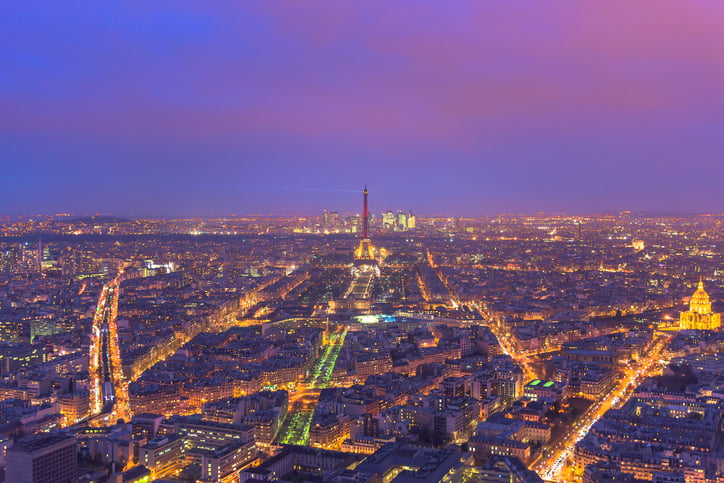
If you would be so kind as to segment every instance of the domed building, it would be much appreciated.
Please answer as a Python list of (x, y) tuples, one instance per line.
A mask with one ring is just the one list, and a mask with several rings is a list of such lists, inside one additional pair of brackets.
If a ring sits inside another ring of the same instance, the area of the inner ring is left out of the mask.
[(680, 313), (680, 330), (716, 330), (720, 328), (721, 324), (721, 314), (712, 312), (712, 306), (709, 295), (705, 290), (703, 280), (700, 279), (697, 289), (692, 296), (689, 311)]

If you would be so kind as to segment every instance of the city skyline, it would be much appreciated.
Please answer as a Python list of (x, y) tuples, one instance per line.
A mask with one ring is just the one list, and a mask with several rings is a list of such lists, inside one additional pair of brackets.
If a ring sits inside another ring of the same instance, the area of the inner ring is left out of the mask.
[(374, 3), (339, 5), (319, 3), (207, 4), (178, 2), (171, 5), (67, 5), (6, 3), (0, 25), (4, 45), (0, 81), (0, 154), (4, 170), (0, 183), (0, 214), (109, 213), (120, 216), (224, 216), (230, 214), (312, 215), (322, 210), (355, 211), (358, 187), (366, 183), (377, 193), (373, 210), (399, 207), (423, 214), (474, 216), (503, 213), (598, 213), (622, 211), (716, 212), (721, 205), (724, 105), (722, 58), (724, 8), (714, 2), (697, 2), (695, 7), (674, 2), (542, 5), (531, 2), (434, 4)]
[(707, 216), (723, 216), (721, 212), (711, 211), (688, 212), (679, 210), (652, 210), (648, 211), (628, 210), (622, 210), (599, 212), (562, 211), (548, 212), (542, 210), (526, 212), (507, 212), (489, 213), (465, 216), (458, 213), (416, 213), (413, 207), (406, 208), (388, 206), (367, 210), (366, 198), (368, 190), (365, 183), (363, 190), (321, 189), (306, 189), (302, 188), (288, 191), (305, 192), (356, 193), (365, 195), (365, 202), (363, 210), (352, 208), (348, 210), (339, 209), (334, 206), (325, 206), (317, 213), (231, 213), (211, 215), (168, 215), (158, 214), (149, 216), (127, 215), (122, 213), (76, 212), (60, 212), (4, 214), (0, 212), (0, 221), (8, 221), (26, 219), (82, 221), (96, 219), (106, 222), (132, 220), (215, 219), (250, 218), (314, 218), (334, 214), (359, 218), (364, 218), (364, 213), (368, 211), (369, 217), (382, 223), (386, 213), (406, 213), (432, 219), (439, 218), (483, 219), (501, 216), (523, 217), (530, 216), (540, 216), (589, 217), (630, 215), (645, 218), (681, 218)]
[(515, 483), (641, 481), (721, 481), (721, 443), (717, 435), (723, 408), (721, 311), (724, 307), (724, 268), (721, 251), (722, 216), (642, 218), (626, 215), (587, 217), (548, 216), (416, 219), (403, 213), (386, 213), (374, 231), (366, 231), (368, 190), (358, 193), (363, 217), (328, 213), (312, 218), (242, 218), (231, 220), (28, 220), (0, 223), (0, 414), (8, 423), (0, 427), (6, 482), (14, 483), (32, 471), (32, 481), (76, 481), (107, 467), (111, 480), (248, 481), (273, 472), (271, 480), (339, 482), (338, 476), (367, 483), (427, 481), (497, 482), (503, 477)]
[(259, 483), (724, 483), (724, 75), (724, 4), (723, 0), (490, 1), (371, 0), (91, 2), (0, 2), (0, 483)]

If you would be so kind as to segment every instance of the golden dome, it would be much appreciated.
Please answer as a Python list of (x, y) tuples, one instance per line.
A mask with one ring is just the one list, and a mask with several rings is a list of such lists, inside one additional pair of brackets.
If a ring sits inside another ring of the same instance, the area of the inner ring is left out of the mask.
[(702, 279), (700, 279), (697, 290), (694, 293), (691, 298), (690, 305), (690, 311), (693, 312), (703, 314), (707, 314), (711, 313), (711, 305), (710, 298), (708, 294), (704, 288), (704, 284)]

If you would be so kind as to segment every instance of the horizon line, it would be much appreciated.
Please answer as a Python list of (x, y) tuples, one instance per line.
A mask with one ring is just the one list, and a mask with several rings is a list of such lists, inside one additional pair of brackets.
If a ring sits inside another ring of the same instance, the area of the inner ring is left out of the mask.
[[(64, 213), (8, 214), (0, 214), (0, 222), (15, 219), (41, 218), (74, 219), (100, 217), (111, 217), (132, 220), (169, 220), (202, 219), (256, 218), (298, 218), (321, 217), (322, 213), (309, 214), (275, 213), (239, 213), (195, 215), (191, 214), (153, 214), (141, 215), (108, 213)], [(390, 209), (371, 213), (383, 213), (387, 211), (411, 213), (416, 217), (423, 218), (485, 218), (501, 216), (541, 216), (594, 217), (615, 215), (620, 216), (627, 215), (661, 217), (724, 216), (724, 212), (683, 211), (661, 210), (615, 210), (590, 213), (555, 211), (513, 212), (501, 212), (470, 215), (472, 214), (451, 214), (439, 213), (433, 214), (417, 213), (410, 209), (406, 210), (394, 210)], [(330, 211), (352, 216), (361, 216), (361, 213), (335, 210)]]

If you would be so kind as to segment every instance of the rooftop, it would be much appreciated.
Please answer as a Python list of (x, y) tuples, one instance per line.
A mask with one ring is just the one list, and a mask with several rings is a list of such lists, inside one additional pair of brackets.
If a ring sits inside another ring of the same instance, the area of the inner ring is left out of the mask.
[(72, 440), (73, 444), (77, 441), (74, 436), (64, 433), (44, 433), (30, 436), (21, 439), (12, 447), (7, 451), (18, 452), (34, 452), (48, 447), (55, 444)]

